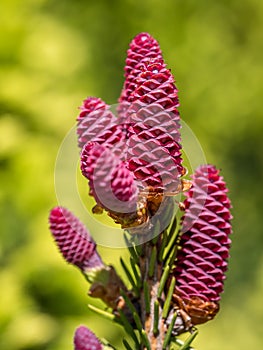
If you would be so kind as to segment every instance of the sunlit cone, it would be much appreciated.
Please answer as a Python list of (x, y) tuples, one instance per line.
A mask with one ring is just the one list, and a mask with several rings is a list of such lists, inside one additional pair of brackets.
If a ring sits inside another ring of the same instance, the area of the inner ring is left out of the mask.
[(99, 205), (108, 210), (121, 213), (127, 213), (136, 210), (137, 188), (133, 175), (126, 167), (124, 162), (117, 156), (112, 153), (110, 149), (96, 143), (87, 143), (83, 149), (81, 155), (81, 170), (83, 175), (88, 179), (91, 192)]
[(83, 326), (79, 326), (76, 330), (75, 332), (74, 339), (74, 350), (102, 350), (103, 348), (102, 344), (92, 331), (87, 328), (88, 327)]
[(139, 33), (131, 42), (127, 54), (126, 62), (124, 70), (125, 72), (125, 80), (124, 84), (119, 101), (120, 104), (118, 110), (119, 114), (125, 119), (125, 112), (129, 104), (129, 97), (134, 88), (134, 84), (137, 77), (140, 73), (144, 62), (149, 62), (149, 60), (156, 59), (163, 63), (162, 53), (158, 43), (150, 34), (146, 33)]
[(80, 108), (81, 111), (77, 119), (77, 126), (78, 144), (81, 149), (87, 142), (96, 140), (98, 142), (102, 143), (106, 142), (109, 144), (114, 144), (123, 138), (121, 126), (118, 123), (117, 119), (110, 110), (110, 106), (109, 106), (103, 101), (99, 98), (93, 97), (89, 97), (84, 100), (82, 105)]
[(203, 323), (213, 318), (218, 311), (220, 298), (223, 291), (223, 284), (229, 256), (230, 241), (229, 236), (232, 231), (230, 222), (232, 217), (230, 211), (231, 204), (227, 194), (228, 191), (222, 176), (219, 175), (219, 171), (213, 165), (203, 165), (198, 168), (193, 176), (193, 186), (187, 194), (185, 201), (185, 212), (182, 223), (182, 233), (180, 243), (181, 249), (178, 250), (176, 265), (173, 274), (176, 279), (176, 286), (174, 296), (174, 300), (177, 306), (187, 312), (191, 319), (192, 325), (196, 324)]
[(176, 192), (179, 184), (179, 179), (184, 173), (184, 169), (182, 165), (180, 138), (180, 117), (177, 108), (179, 105), (177, 91), (172, 74), (163, 64), (159, 63), (150, 62), (137, 78), (137, 84), (135, 90), (130, 96), (130, 100), (131, 104), (127, 110), (130, 120), (130, 139), (128, 143), (128, 168), (135, 173), (135, 177), (145, 182), (146, 186), (151, 186), (169, 192)]
[(146, 59), (158, 58), (162, 60), (162, 53), (158, 43), (150, 34), (146, 32), (142, 32), (135, 36), (131, 42), (127, 54), (125, 69), (125, 76), (127, 77), (136, 66), (138, 63), (142, 62)]
[(89, 295), (95, 298), (99, 298), (105, 302), (110, 308), (115, 308), (120, 294), (120, 289), (124, 288), (123, 282), (117, 274), (114, 268), (104, 265), (99, 255), (96, 250), (96, 244), (91, 237), (84, 225), (68, 210), (62, 207), (55, 207), (51, 212), (49, 217), (50, 229), (61, 253), (67, 262), (76, 266), (83, 272), (91, 284), (89, 292)]
[(83, 224), (67, 209), (63, 207), (56, 207), (51, 210), (49, 217), (50, 229), (57, 245), (61, 253), (67, 262), (76, 266), (84, 272), (85, 272), (91, 269), (98, 269), (104, 266), (96, 250), (96, 244)]

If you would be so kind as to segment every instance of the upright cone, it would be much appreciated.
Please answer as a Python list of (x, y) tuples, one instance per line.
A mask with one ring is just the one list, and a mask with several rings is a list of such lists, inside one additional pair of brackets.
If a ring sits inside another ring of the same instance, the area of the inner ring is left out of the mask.
[(185, 212), (182, 223), (182, 233), (180, 243), (181, 249), (178, 250), (176, 266), (173, 273), (176, 279), (176, 285), (174, 295), (174, 301), (178, 308), (184, 309), (190, 317), (192, 325), (203, 323), (213, 318), (219, 309), (219, 302), (223, 288), (223, 284), (229, 256), (230, 241), (229, 236), (232, 231), (230, 221), (232, 217), (230, 211), (231, 204), (227, 194), (228, 191), (222, 176), (219, 175), (219, 171), (213, 165), (203, 165), (198, 168), (193, 176), (193, 185), (187, 194), (185, 202)]

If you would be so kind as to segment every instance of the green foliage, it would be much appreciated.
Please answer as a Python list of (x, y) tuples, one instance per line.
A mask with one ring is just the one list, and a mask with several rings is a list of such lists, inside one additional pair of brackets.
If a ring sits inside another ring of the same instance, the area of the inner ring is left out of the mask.
[[(123, 349), (119, 328), (96, 316), (88, 310), (87, 284), (78, 272), (64, 263), (53, 244), (47, 225), (48, 211), (56, 202), (53, 180), (55, 159), (62, 140), (74, 123), (77, 107), (87, 95), (100, 96), (109, 103), (116, 103), (123, 81), (122, 72), (127, 46), (132, 37), (142, 31), (149, 31), (160, 43), (166, 60), (178, 83), (182, 118), (196, 134), (204, 150), (208, 161), (220, 166), (231, 190), (230, 194), (234, 207), (234, 231), (229, 272), (220, 312), (215, 321), (199, 327), (199, 335), (194, 344), (195, 348), (205, 350), (261, 348), (263, 309), (262, 303), (263, 283), (262, 228), (261, 219), (263, 208), (260, 190), (263, 170), (262, 107), (262, 59), (263, 3), (256, 0), (224, 0), (219, 2), (170, 0), (147, 0), (140, 2), (129, 0), (98, 1), (2, 0), (0, 6), (0, 128), (1, 132), (0, 153), (0, 268), (1, 295), (0, 302), (0, 350), (63, 350), (72, 348), (72, 338), (76, 326), (82, 323), (90, 326), (98, 335), (107, 339), (118, 349)], [(102, 248), (106, 262), (127, 252)]]

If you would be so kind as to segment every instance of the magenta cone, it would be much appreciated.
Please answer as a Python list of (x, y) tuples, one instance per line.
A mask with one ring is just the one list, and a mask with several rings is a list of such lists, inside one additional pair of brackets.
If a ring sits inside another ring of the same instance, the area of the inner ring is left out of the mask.
[(68, 210), (62, 207), (56, 207), (51, 210), (49, 218), (50, 229), (57, 245), (61, 253), (67, 262), (76, 266), (84, 272), (90, 269), (95, 269), (104, 266), (96, 250), (96, 244), (83, 224)]

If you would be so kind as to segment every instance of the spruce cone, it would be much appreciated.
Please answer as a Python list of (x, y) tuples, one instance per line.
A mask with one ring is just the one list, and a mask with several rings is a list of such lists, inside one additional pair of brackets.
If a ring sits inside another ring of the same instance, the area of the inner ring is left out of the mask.
[(173, 78), (170, 72), (163, 64), (157, 63), (149, 63), (144, 70), (137, 78), (135, 91), (129, 96), (132, 103), (127, 112), (130, 117), (131, 124), (129, 131), (131, 136), (128, 145), (128, 168), (135, 173), (135, 177), (145, 182), (147, 186), (152, 186), (158, 190), (162, 190), (166, 192), (176, 192), (179, 184), (179, 178), (185, 173), (182, 164), (180, 138), (179, 127), (180, 129), (180, 119), (177, 107), (179, 105), (177, 93)]
[(145, 32), (137, 34), (131, 42), (130, 46), (127, 52), (127, 55), (125, 69), (125, 77), (127, 77), (136, 66), (139, 62), (143, 62), (145, 58), (146, 59), (158, 58), (162, 60), (162, 53), (158, 43), (149, 33)]
[(180, 244), (181, 248), (178, 252), (176, 266), (173, 273), (176, 279), (176, 286), (174, 296), (174, 300), (179, 308), (184, 309), (191, 318), (191, 323), (196, 324), (203, 323), (213, 318), (219, 309), (219, 305), (220, 295), (223, 291), (223, 284), (227, 267), (227, 260), (229, 256), (230, 241), (229, 236), (232, 231), (230, 221), (232, 217), (230, 211), (231, 204), (227, 194), (228, 191), (222, 176), (219, 176), (219, 172), (213, 165), (203, 165), (198, 168), (193, 177), (193, 186), (189, 191), (185, 200), (185, 213), (182, 223), (182, 232)]
[(125, 113), (129, 105), (129, 97), (131, 93), (134, 89), (134, 84), (137, 77), (140, 73), (144, 66), (143, 62), (144, 63), (148, 62), (153, 59), (159, 60), (163, 64), (162, 52), (157, 41), (147, 33), (140, 33), (131, 41), (130, 46), (127, 52), (127, 55), (125, 69), (125, 80), (124, 84), (119, 101), (118, 114), (124, 119), (126, 117)]
[(76, 329), (74, 337), (74, 350), (101, 350), (103, 349), (102, 345), (94, 333), (84, 326), (80, 326)]
[(99, 205), (110, 211), (121, 213), (128, 213), (136, 210), (137, 188), (132, 174), (121, 160), (108, 149), (103, 146), (96, 143), (88, 143), (83, 148), (81, 156), (81, 169), (82, 173), (89, 181), (91, 192)]
[(56, 207), (51, 210), (49, 218), (50, 228), (56, 243), (61, 253), (67, 262), (76, 266), (84, 272), (93, 269), (100, 268), (104, 266), (96, 250), (96, 244), (83, 224), (68, 210), (62, 207)]
[(107, 142), (110, 145), (114, 144), (118, 142), (123, 138), (122, 129), (120, 125), (118, 125), (118, 121), (117, 119), (110, 110), (110, 106), (109, 106), (103, 101), (99, 98), (93, 97), (89, 97), (82, 103), (84, 104), (80, 107), (81, 111), (77, 119), (77, 124), (78, 144), (81, 149), (87, 142), (91, 141), (95, 141), (101, 143)]

